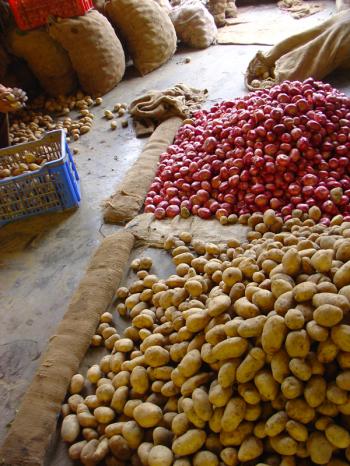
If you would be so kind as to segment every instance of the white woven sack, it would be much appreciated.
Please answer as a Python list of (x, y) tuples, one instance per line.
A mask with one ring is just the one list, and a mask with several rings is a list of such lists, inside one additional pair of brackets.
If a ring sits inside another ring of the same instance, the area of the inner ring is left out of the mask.
[(217, 28), (213, 17), (199, 0), (189, 0), (182, 3), (178, 6), (172, 9), (170, 13), (170, 18), (173, 23), (179, 40), (183, 43), (195, 48), (202, 49), (208, 47), (216, 41), (217, 33)]

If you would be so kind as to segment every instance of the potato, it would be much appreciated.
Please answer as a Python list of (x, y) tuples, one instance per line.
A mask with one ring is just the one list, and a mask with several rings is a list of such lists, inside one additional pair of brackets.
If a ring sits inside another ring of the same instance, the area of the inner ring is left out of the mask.
[(201, 450), (203, 451), (197, 452), (193, 458), (193, 466), (218, 466), (219, 464), (219, 460), (217, 456), (213, 453), (211, 451), (205, 450)]
[(231, 398), (227, 404), (224, 411), (221, 421), (221, 425), (222, 429), (226, 432), (231, 432), (235, 430), (243, 420), (245, 415), (246, 404), (242, 398), (237, 397), (235, 398)]
[(149, 387), (149, 380), (148, 376), (147, 371), (144, 367), (140, 366), (136, 366), (132, 371), (130, 377), (130, 383), (132, 387), (137, 393), (144, 394), (148, 391)]
[(249, 301), (246, 297), (242, 297), (235, 301), (233, 308), (237, 315), (238, 315), (246, 319), (258, 316), (260, 313), (259, 307)]
[(303, 381), (305, 381), (309, 380), (312, 374), (312, 371), (310, 366), (305, 360), (298, 358), (292, 358), (289, 363), (289, 366), (290, 370), (294, 376)]
[(256, 374), (254, 378), (254, 382), (261, 396), (263, 401), (273, 400), (277, 397), (279, 389), (278, 383), (275, 380), (270, 372), (266, 370), (262, 370)]
[(267, 420), (265, 424), (265, 432), (269, 437), (273, 437), (282, 433), (285, 428), (288, 418), (287, 414), (283, 411), (279, 411), (274, 414), (270, 417)]
[(102, 376), (102, 372), (99, 366), (100, 365), (94, 365), (90, 367), (87, 372), (87, 378), (91, 383), (95, 384)]
[(63, 420), (61, 428), (61, 436), (64, 442), (73, 443), (77, 438), (79, 435), (80, 431), (80, 427), (78, 419), (76, 415), (74, 414), (68, 414)]
[(303, 424), (307, 424), (313, 420), (315, 416), (315, 410), (308, 405), (304, 400), (299, 398), (300, 399), (296, 399), (288, 400), (286, 404), (286, 411), (290, 419), (292, 419)]
[(296, 248), (290, 248), (284, 255), (282, 259), (282, 265), (283, 273), (284, 273), (291, 276), (295, 276), (300, 270), (301, 262), (301, 258)]
[(222, 360), (239, 357), (244, 354), (248, 347), (248, 343), (247, 340), (240, 337), (231, 337), (233, 338), (228, 338), (214, 346), (212, 352), (213, 357), (218, 360)]
[(221, 407), (226, 406), (226, 405), (231, 397), (232, 393), (232, 388), (231, 386), (226, 388), (224, 388), (219, 384), (214, 385), (212, 384), (209, 391), (209, 401), (216, 407)]
[(156, 426), (162, 418), (162, 411), (160, 407), (154, 404), (149, 402), (144, 402), (146, 403), (142, 403), (135, 408), (133, 414), (136, 421), (141, 427), (147, 428)]
[(252, 298), (252, 302), (262, 311), (266, 313), (272, 310), (274, 305), (275, 299), (271, 291), (262, 289), (254, 293), (254, 294)]
[(171, 466), (173, 463), (173, 453), (168, 447), (161, 445), (157, 445), (153, 447), (150, 449), (147, 460), (149, 466)]
[(317, 293), (314, 297), (313, 296), (312, 303), (316, 308), (320, 306), (328, 304), (328, 305), (332, 305), (340, 308), (345, 312), (349, 311), (350, 307), (350, 304), (347, 298), (341, 294), (329, 293), (323, 292), (325, 293)]
[(322, 273), (326, 273), (330, 271), (332, 267), (332, 262), (334, 254), (334, 250), (332, 249), (322, 249), (320, 250), (315, 252), (311, 258), (311, 262), (316, 271)]
[(331, 337), (334, 342), (338, 347), (340, 350), (348, 352), (350, 351), (350, 327), (349, 325), (341, 324), (343, 325), (338, 325), (332, 328), (331, 335)]
[(281, 278), (274, 278), (271, 282), (271, 291), (275, 298), (277, 298), (283, 294), (289, 291), (292, 291), (293, 288), (291, 283)]
[(317, 408), (319, 406), (325, 401), (326, 397), (326, 393), (327, 385), (325, 380), (321, 376), (313, 375), (306, 385), (305, 387), (304, 396), (309, 406), (313, 408)]
[(84, 387), (84, 377), (80, 374), (76, 374), (72, 377), (69, 388), (69, 393), (74, 394), (80, 394)]
[[(237, 329), (237, 335), (227, 335), (230, 336), (240, 336), (244, 338), (256, 337), (261, 335), (263, 328), (267, 318), (265, 315), (261, 315), (252, 318), (241, 321)], [(231, 322), (233, 321), (228, 321)]]
[(174, 418), (171, 425), (172, 431), (175, 435), (180, 436), (184, 434), (189, 428), (190, 424), (190, 422), (185, 413), (178, 413)]
[(240, 359), (234, 359), (223, 363), (220, 368), (218, 374), (218, 381), (222, 388), (227, 388), (231, 386), (236, 379), (236, 370), (240, 363)]
[(289, 310), (288, 310), (284, 317), (286, 326), (290, 329), (293, 330), (298, 330), (304, 327), (305, 320), (304, 315), (299, 309), (291, 309)]
[(236, 373), (236, 378), (239, 383), (245, 383), (253, 379), (256, 373), (264, 366), (265, 362), (265, 352), (260, 348), (252, 348), (248, 354), (238, 367)]
[(250, 383), (245, 383), (247, 384), (239, 384), (238, 387), (238, 392), (239, 394), (246, 402), (247, 403), (251, 405), (255, 405), (261, 401), (261, 397), (260, 394), (254, 384)]
[(112, 384), (104, 384), (97, 387), (96, 392), (96, 397), (98, 401), (102, 403), (111, 401), (115, 392), (115, 389)]
[(294, 287), (293, 292), (293, 296), (296, 302), (303, 302), (311, 300), (313, 296), (317, 293), (317, 285), (311, 282), (304, 282), (299, 284), (298, 284)]
[(86, 439), (70, 446), (69, 451), (68, 449), (69, 458), (73, 460), (79, 460), (80, 458), (81, 452), (84, 447), (87, 443)]
[(316, 322), (318, 324), (325, 327), (332, 327), (340, 323), (343, 318), (343, 311), (339, 307), (329, 304), (325, 304), (316, 308), (313, 314), (313, 318)]
[(284, 316), (288, 310), (295, 307), (295, 302), (292, 291), (289, 291), (279, 296), (275, 302), (274, 307), (274, 309), (278, 315)]
[(127, 441), (120, 435), (115, 435), (108, 439), (108, 445), (110, 450), (115, 457), (122, 461), (124, 461), (129, 460), (132, 454), (132, 451), (128, 445)]
[(172, 449), (176, 456), (187, 456), (196, 453), (204, 445), (206, 437), (206, 433), (202, 430), (198, 429), (190, 429), (184, 434), (179, 437), (173, 442)]
[(334, 447), (342, 449), (348, 448), (350, 445), (350, 434), (345, 428), (335, 424), (330, 423), (326, 428), (325, 431), (325, 435), (327, 439)]
[(289, 332), (286, 338), (285, 345), (286, 350), (290, 357), (301, 358), (306, 357), (310, 350), (310, 340), (308, 335), (305, 330), (298, 330)]
[(307, 440), (308, 436), (308, 431), (307, 427), (303, 425), (303, 424), (293, 420), (289, 420), (286, 424), (285, 429), (292, 438), (298, 442), (304, 442)]
[(339, 388), (345, 390), (350, 391), (350, 371), (348, 370), (346, 370), (338, 375), (336, 378), (336, 383)]
[(323, 327), (316, 323), (316, 321), (312, 320), (306, 323), (306, 330), (308, 334), (312, 339), (316, 341), (323, 342), (327, 340), (329, 336), (329, 333), (327, 329)]
[(240, 269), (236, 267), (229, 267), (223, 271), (222, 280), (223, 278), (224, 283), (230, 287), (231, 287), (237, 283), (237, 282), (241, 282), (242, 278), (242, 273)]
[(347, 262), (337, 270), (333, 278), (333, 282), (337, 287), (339, 289), (345, 286), (350, 284), (350, 263), (348, 262)]
[(247, 436), (243, 441), (239, 448), (238, 453), (238, 460), (244, 462), (253, 460), (259, 457), (263, 452), (263, 444), (261, 440), (253, 436)]
[(196, 414), (199, 418), (205, 421), (209, 421), (213, 413), (213, 409), (211, 403), (210, 403), (208, 394), (204, 390), (200, 388), (196, 388), (192, 393), (193, 407)]
[(152, 443), (148, 442), (144, 442), (140, 444), (137, 450), (137, 453), (141, 461), (142, 465), (148, 465), (148, 460), (149, 454), (151, 450), (154, 446)]
[(214, 317), (219, 315), (227, 311), (231, 305), (231, 300), (229, 296), (223, 294), (209, 299), (208, 304), (208, 312), (211, 317)]
[(331, 458), (333, 449), (332, 446), (324, 435), (320, 432), (312, 432), (307, 441), (307, 449), (309, 453), (311, 460), (316, 464), (328, 464)]
[(288, 436), (289, 435), (281, 434), (270, 438), (270, 442), (273, 449), (279, 454), (288, 456), (295, 455), (297, 451), (297, 443), (293, 438)]
[(190, 377), (197, 373), (198, 372), (200, 368), (202, 363), (201, 356), (200, 352), (196, 349), (194, 349), (186, 354), (178, 366), (178, 369), (181, 374), (185, 377)]
[(270, 362), (271, 371), (274, 379), (281, 384), (285, 378), (289, 375), (290, 371), (289, 366), (289, 357), (285, 350), (281, 350), (272, 355)]
[(145, 351), (144, 355), (146, 364), (152, 367), (158, 367), (166, 365), (169, 361), (170, 359), (169, 352), (164, 348), (160, 346), (155, 345), (155, 346), (148, 347)]
[(287, 328), (284, 321), (283, 317), (275, 315), (268, 318), (264, 325), (261, 337), (261, 342), (263, 350), (267, 353), (274, 353), (280, 350), (287, 332)]
[(111, 422), (115, 417), (115, 413), (113, 409), (106, 407), (101, 406), (94, 409), (94, 416), (99, 423), (103, 424), (107, 424)]

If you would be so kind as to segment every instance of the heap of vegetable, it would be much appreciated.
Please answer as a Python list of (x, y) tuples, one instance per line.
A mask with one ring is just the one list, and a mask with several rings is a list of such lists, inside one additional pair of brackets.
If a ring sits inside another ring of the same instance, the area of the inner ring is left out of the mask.
[[(114, 327), (112, 314), (104, 313), (92, 342), (94, 346), (104, 345), (109, 352), (99, 363), (87, 369), (87, 383), (79, 373), (73, 377), (67, 402), (63, 406), (62, 439), (71, 444), (68, 455), (88, 466), (104, 461), (107, 466), (130, 464), (137, 466), (176, 466), (259, 465), (302, 466), (313, 465), (345, 466), (350, 464), (350, 436), (348, 431), (350, 410), (350, 222), (344, 222), (342, 216), (334, 217), (330, 226), (292, 217), (285, 224), (269, 209), (264, 215), (254, 214), (249, 221), (251, 228), (247, 242), (242, 244), (233, 238), (224, 246), (193, 240), (189, 232), (166, 239), (164, 246), (171, 254), (177, 272), (163, 281), (149, 272), (152, 262), (149, 258), (136, 259), (131, 265), (138, 278), (129, 288), (124, 287), (117, 290), (119, 314), (131, 318), (131, 325), (120, 336)], [(93, 388), (93, 394), (87, 395), (87, 387)]]
[(303, 82), (285, 82), (267, 90), (258, 90), (242, 98), (217, 104), (209, 111), (199, 111), (180, 128), (174, 142), (161, 157), (156, 176), (150, 187), (145, 203), (145, 211), (154, 213), (156, 218), (173, 217), (179, 214), (185, 217), (191, 214), (207, 219), (214, 215), (225, 224), (233, 213), (233, 220), (239, 215), (264, 211), (270, 208), (285, 219), (289, 219), (294, 209), (306, 213), (311, 206), (319, 206), (326, 224), (332, 216), (342, 213), (350, 220), (350, 167), (349, 163), (350, 147), (350, 99), (330, 86), (310, 78)]

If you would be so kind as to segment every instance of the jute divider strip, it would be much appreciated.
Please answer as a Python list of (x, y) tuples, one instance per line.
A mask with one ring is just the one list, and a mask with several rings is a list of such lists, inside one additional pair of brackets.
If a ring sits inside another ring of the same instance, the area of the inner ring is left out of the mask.
[(114, 293), (120, 282), (131, 251), (134, 244), (134, 236), (130, 232), (122, 231), (105, 238), (93, 256), (88, 266), (85, 274), (73, 296), (66, 312), (54, 335), (50, 338), (48, 346), (42, 358), (38, 369), (29, 388), (24, 396), (17, 415), (0, 450), (0, 463), (7, 466), (41, 466), (51, 437), (55, 430), (61, 405), (65, 397), (71, 377), (77, 372), (81, 362), (88, 348), (99, 321), (100, 315), (105, 312), (112, 300)]
[(140, 156), (135, 163), (127, 173), (121, 185), (115, 193), (105, 202), (104, 217), (104, 222), (111, 223), (125, 222), (134, 218), (138, 213), (142, 206), (150, 185), (154, 178), (157, 165), (160, 156), (172, 142), (178, 129), (181, 125), (183, 120), (178, 117), (172, 117), (160, 124), (153, 133), (142, 152)]

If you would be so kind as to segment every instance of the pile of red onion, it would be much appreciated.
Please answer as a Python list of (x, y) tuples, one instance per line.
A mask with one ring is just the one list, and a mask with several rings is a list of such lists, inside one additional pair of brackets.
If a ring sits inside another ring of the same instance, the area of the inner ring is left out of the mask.
[(207, 219), (214, 215), (221, 220), (229, 218), (230, 214), (242, 215), (273, 209), (287, 221), (296, 209), (306, 214), (311, 206), (319, 206), (325, 224), (335, 215), (341, 214), (350, 221), (350, 99), (329, 85), (310, 78), (303, 82), (295, 81), (286, 81), (267, 90), (258, 90), (242, 98), (217, 104), (210, 110), (197, 111), (192, 120), (179, 129), (174, 142), (160, 158), (156, 175), (145, 201), (145, 212), (151, 212), (158, 218), (195, 215)]

